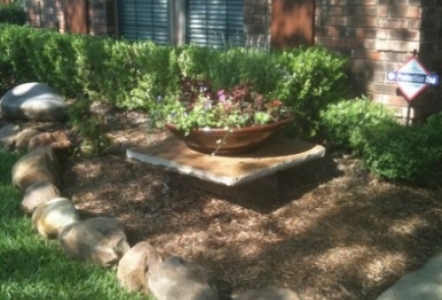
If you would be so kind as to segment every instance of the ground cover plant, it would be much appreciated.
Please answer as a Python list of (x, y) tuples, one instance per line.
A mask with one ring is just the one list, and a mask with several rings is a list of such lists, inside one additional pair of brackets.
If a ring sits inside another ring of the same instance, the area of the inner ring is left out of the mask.
[(55, 241), (45, 241), (33, 230), (30, 218), (24, 216), (20, 208), (20, 204), (22, 196), (17, 190), (12, 187), (10, 178), (12, 166), (19, 156), (0, 149), (0, 197), (1, 201), (0, 210), (0, 298), (5, 300), (50, 299), (57, 300), (66, 299), (113, 299), (130, 300), (141, 299), (139, 295), (124, 293), (117, 283), (114, 272), (68, 259), (59, 246)]

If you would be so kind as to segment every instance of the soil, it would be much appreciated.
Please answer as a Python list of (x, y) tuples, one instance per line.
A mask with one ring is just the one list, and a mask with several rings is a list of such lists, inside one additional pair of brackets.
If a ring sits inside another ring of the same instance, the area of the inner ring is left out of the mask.
[(147, 131), (147, 117), (141, 113), (114, 112), (109, 118), (106, 130), (112, 142), (110, 149), (102, 155), (88, 158), (75, 155), (64, 162), (63, 194), (73, 200), (84, 217), (97, 216), (108, 216), (117, 218), (126, 224), (131, 245), (145, 239), (165, 255), (177, 255), (212, 269), (220, 278), (229, 281), (236, 292), (270, 285), (291, 288), (304, 299), (373, 299), (407, 272), (413, 271), (441, 249), (442, 241), (442, 191), (432, 190), (385, 182), (369, 174), (358, 159), (345, 155), (328, 154), (322, 159), (295, 167), (271, 177), (233, 188), (217, 186), (140, 162), (126, 159), (125, 149), (144, 143), (149, 143), (167, 136), (165, 131)]

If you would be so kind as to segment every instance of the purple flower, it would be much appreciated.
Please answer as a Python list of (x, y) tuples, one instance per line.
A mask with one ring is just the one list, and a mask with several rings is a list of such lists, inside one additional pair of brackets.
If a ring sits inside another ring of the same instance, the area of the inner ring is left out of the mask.
[(220, 90), (217, 92), (218, 100), (221, 102), (225, 102), (226, 100), (226, 95), (224, 90)]

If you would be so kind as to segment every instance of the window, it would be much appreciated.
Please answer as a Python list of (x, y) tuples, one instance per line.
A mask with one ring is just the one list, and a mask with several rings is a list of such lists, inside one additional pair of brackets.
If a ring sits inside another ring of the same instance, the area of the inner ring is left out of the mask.
[(118, 4), (119, 18), (119, 35), (124, 38), (131, 40), (151, 40), (159, 44), (170, 44), (169, 33), (169, 29), (168, 0), (119, 0)]
[(243, 46), (245, 43), (244, 24), (243, 7), (244, 7), (243, 0), (187, 0), (186, 15), (186, 42), (201, 45), (217, 47), (232, 46)]

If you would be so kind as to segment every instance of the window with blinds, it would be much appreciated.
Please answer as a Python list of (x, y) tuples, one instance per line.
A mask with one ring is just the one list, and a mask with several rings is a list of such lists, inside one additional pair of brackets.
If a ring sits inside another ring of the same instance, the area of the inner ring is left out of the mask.
[(118, 4), (119, 18), (119, 31), (121, 37), (131, 40), (151, 40), (158, 44), (169, 44), (170, 40), (169, 35), (169, 25), (168, 4), (169, 0), (119, 0)]
[(206, 46), (210, 46), (218, 48), (229, 46), (243, 46), (245, 42), (243, 9), (244, 5), (243, 0), (187, 0), (186, 23), (186, 27), (187, 42)]

